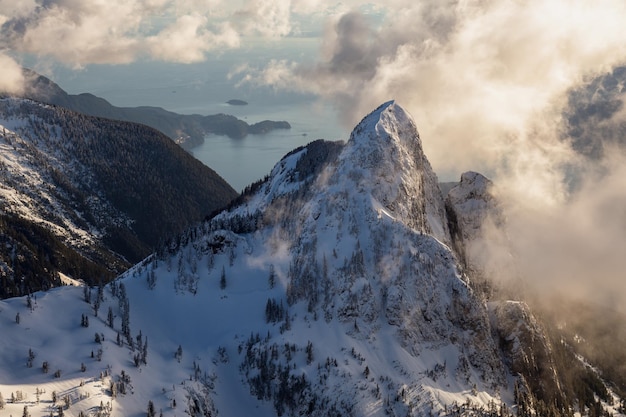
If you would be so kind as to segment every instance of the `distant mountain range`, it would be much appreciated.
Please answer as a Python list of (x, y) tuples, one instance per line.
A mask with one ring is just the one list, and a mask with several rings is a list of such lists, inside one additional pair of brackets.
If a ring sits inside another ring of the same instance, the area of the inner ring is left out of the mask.
[(290, 124), (286, 121), (274, 121), (266, 120), (251, 125), (231, 115), (219, 114), (205, 116), (199, 115), (182, 115), (157, 107), (142, 106), (138, 107), (117, 107), (112, 105), (104, 99), (88, 93), (73, 95), (67, 93), (51, 80), (30, 70), (25, 69), (27, 84), (25, 97), (38, 101), (59, 106), (88, 115), (144, 124), (152, 127), (164, 133), (185, 149), (190, 149), (203, 143), (205, 135), (210, 134), (225, 135), (234, 139), (240, 139), (245, 137), (249, 134), (264, 134), (276, 129), (291, 129)]

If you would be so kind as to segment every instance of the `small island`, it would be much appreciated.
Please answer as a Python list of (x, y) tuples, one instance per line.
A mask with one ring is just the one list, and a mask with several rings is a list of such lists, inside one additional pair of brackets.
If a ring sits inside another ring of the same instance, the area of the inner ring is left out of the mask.
[(243, 106), (248, 105), (248, 102), (238, 99), (232, 99), (227, 101), (227, 104), (232, 105), (239, 106)]

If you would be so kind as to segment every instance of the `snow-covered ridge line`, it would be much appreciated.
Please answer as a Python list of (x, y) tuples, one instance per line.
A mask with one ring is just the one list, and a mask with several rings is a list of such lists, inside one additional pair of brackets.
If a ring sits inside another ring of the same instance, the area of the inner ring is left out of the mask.
[[(10, 384), (0, 381), (0, 393), (23, 391), (33, 398), (33, 386), (46, 389), (41, 402), (16, 401), (5, 409), (16, 415), (26, 406), (32, 413), (62, 412), (73, 415), (189, 415), (194, 417), (219, 415), (402, 416), (513, 416), (526, 409), (530, 415), (548, 415), (556, 406), (535, 401), (524, 375), (540, 356), (550, 358), (552, 346), (525, 304), (505, 302), (489, 304), (471, 286), (448, 243), (457, 238), (448, 232), (449, 221), (436, 178), (423, 153), (414, 123), (399, 105), (391, 101), (364, 119), (345, 145), (318, 141), (281, 159), (268, 178), (232, 208), (179, 236), (172, 244), (138, 264), (109, 286), (89, 289), (68, 288), (27, 298), (0, 302), (0, 325), (6, 332), (0, 340), (0, 371), (9, 370)], [(471, 191), (456, 190), (452, 209), (465, 216), (465, 204), (480, 210)], [(52, 390), (69, 397), (69, 407), (62, 400), (52, 403)], [(51, 370), (59, 370), (59, 378), (43, 373), (43, 360)], [(555, 369), (546, 367), (547, 374), (557, 376)], [(477, 190), (477, 180), (468, 188)]]

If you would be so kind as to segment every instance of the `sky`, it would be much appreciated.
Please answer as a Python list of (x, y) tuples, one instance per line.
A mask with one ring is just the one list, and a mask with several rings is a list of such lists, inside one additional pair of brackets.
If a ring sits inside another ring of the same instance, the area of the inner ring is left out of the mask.
[[(622, 279), (626, 266), (626, 189), (623, 185), (626, 158), (622, 149), (612, 150), (599, 159), (589, 160), (572, 149), (562, 117), (568, 108), (568, 92), (626, 62), (626, 3), (622, 0), (391, 0), (383, 2), (300, 0), (0, 0), (0, 88), (20, 91), (20, 64), (33, 61), (37, 70), (45, 73), (60, 68), (78, 73), (94, 65), (124, 66), (135, 63), (193, 65), (240, 52), (242, 57), (224, 70), (224, 81), (240, 88), (273, 90), (274, 94), (306, 94), (335, 110), (345, 127), (353, 127), (363, 116), (383, 102), (393, 98), (414, 116), (428, 157), (441, 178), (456, 178), (466, 170), (480, 171), (492, 178), (507, 211), (507, 229), (504, 237), (519, 260), (515, 268), (504, 267), (489, 256), (493, 273), (502, 276), (520, 274), (538, 284), (564, 288), (617, 305), (626, 301), (626, 289)], [(298, 41), (316, 45), (306, 54), (274, 54), (287, 42), (297, 50)], [(573, 190), (568, 175), (575, 171), (579, 182)], [(612, 116), (622, 121), (623, 111)]]

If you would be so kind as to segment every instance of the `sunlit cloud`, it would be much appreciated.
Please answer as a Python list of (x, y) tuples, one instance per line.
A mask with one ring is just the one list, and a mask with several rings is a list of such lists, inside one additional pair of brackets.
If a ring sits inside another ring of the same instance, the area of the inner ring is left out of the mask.
[(563, 94), (587, 75), (607, 70), (624, 56), (626, 34), (619, 28), (626, 14), (619, 2), (592, 5), (585, 2), (493, 2), (421, 2), (417, 5), (407, 2), (387, 11), (386, 24), (378, 28), (359, 12), (349, 12), (337, 17), (327, 29), (320, 51), (320, 58), (314, 66), (275, 60), (255, 73), (246, 73), (248, 80), (281, 88), (315, 93), (333, 103), (350, 126), (377, 104), (389, 98), (395, 98), (412, 112), (422, 130), (428, 153), (439, 171), (458, 173), (459, 169), (480, 168), (493, 170), (495, 160), (510, 160), (511, 148), (527, 144), (509, 139), (511, 135), (535, 135), (540, 126), (531, 126), (538, 115), (545, 120), (548, 113), (557, 123)]
[(192, 1), (188, 0), (113, 0), (108, 1), (88, 0), (49, 0), (45, 1), (1, 0), (0, 5), (0, 47), (10, 50), (17, 54), (27, 53), (44, 58), (51, 58), (63, 64), (76, 68), (91, 64), (124, 64), (140, 59), (152, 59), (184, 63), (198, 62), (207, 59), (207, 53), (214, 50), (236, 48), (240, 46), (242, 37), (248, 36), (265, 37), (279, 37), (288, 35), (292, 31), (290, 3), (259, 0), (240, 2), (227, 2), (223, 0)]
[(217, 47), (232, 48), (238, 47), (240, 43), (239, 35), (228, 25), (222, 25), (217, 31), (210, 31), (205, 28), (207, 18), (198, 14), (183, 15), (156, 35), (145, 38), (151, 57), (165, 61), (187, 63), (199, 62), (205, 60), (205, 54), (212, 49)]
[(249, 0), (242, 8), (237, 10), (233, 16), (233, 21), (239, 28), (242, 33), (256, 33), (262, 36), (271, 37), (277, 37), (289, 35), (292, 30), (291, 10), (289, 1), (257, 0)]
[(18, 94), (22, 92), (24, 81), (24, 77), (21, 66), (17, 64), (13, 58), (0, 51), (0, 68), (2, 68), (2, 76), (0, 76), (0, 91), (2, 91), (14, 94)]
[[(626, 245), (623, 227), (625, 214), (619, 209), (626, 200), (626, 188), (619, 184), (626, 158), (618, 149), (611, 152), (612, 160), (591, 161), (572, 148), (567, 136), (568, 91), (626, 61), (626, 32), (621, 29), (626, 18), (626, 5), (620, 1), (592, 2), (571, 0), (510, 2), (488, 1), (397, 1), (389, 4), (383, 22), (368, 20), (368, 16), (355, 8), (329, 17), (317, 60), (313, 65), (277, 59), (259, 68), (241, 68), (239, 82), (273, 86), (277, 89), (312, 93), (335, 106), (348, 127), (354, 125), (362, 116), (385, 100), (394, 98), (414, 115), (429, 159), (442, 177), (450, 180), (466, 170), (480, 170), (494, 179), (508, 219), (506, 229), (489, 234), (497, 245), (480, 246), (482, 262), (495, 276), (522, 276), (529, 282), (576, 291), (618, 295), (626, 301), (626, 288), (618, 278), (624, 269), (622, 258)], [(513, 251), (518, 261), (509, 264)], [(509, 249), (503, 250), (502, 242), (508, 242)], [(578, 184), (572, 189), (572, 175)], [(624, 117), (618, 110), (613, 118)]]

